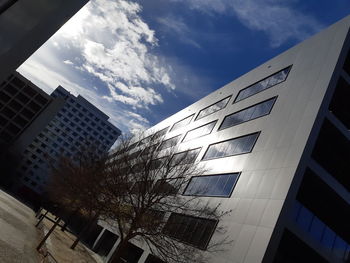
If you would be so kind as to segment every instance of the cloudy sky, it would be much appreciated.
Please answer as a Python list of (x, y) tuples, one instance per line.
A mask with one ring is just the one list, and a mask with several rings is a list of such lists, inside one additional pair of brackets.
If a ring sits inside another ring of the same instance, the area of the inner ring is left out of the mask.
[(111, 117), (111, 121), (124, 132), (133, 132), (153, 125), (229, 82), (349, 14), (350, 14), (350, 0), (174, 0), (92, 0), (87, 4), (19, 68), (20, 72), (48, 93), (60, 84), (74, 94), (80, 94), (90, 101)]

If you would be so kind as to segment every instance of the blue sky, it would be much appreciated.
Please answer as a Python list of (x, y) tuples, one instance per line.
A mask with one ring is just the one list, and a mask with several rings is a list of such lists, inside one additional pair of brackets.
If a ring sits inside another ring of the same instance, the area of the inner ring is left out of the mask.
[(91, 0), (88, 4), (71, 19), (17, 70), (50, 94), (60, 84), (74, 94), (80, 94), (90, 101), (111, 117), (111, 121), (124, 132), (134, 132), (145, 129), (166, 118), (266, 61), (344, 17), (350, 13), (350, 0), (159, 0)]

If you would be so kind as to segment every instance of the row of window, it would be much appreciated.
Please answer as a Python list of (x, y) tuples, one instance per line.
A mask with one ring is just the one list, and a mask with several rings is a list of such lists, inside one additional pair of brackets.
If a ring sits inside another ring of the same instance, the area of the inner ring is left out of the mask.
[[(270, 113), (275, 102), (277, 97), (275, 97), (268, 100), (231, 114), (225, 117), (222, 123), (218, 129), (221, 130), (255, 119), (269, 114)], [(221, 143), (213, 145), (207, 153), (206, 159), (219, 158), (223, 156), (239, 154), (245, 151), (250, 151), (249, 149), (252, 145), (248, 142), (240, 142), (244, 140), (242, 136), (239, 140), (235, 139), (224, 142), (226, 143)], [(184, 142), (200, 137), (210, 134), (216, 124), (217, 120), (216, 120), (209, 123), (194, 129), (187, 132), (182, 141)], [(180, 141), (181, 135), (177, 135), (162, 142), (157, 150), (163, 150), (167, 148), (175, 146)], [(133, 144), (127, 149), (130, 150), (145, 143), (150, 141), (151, 137), (150, 136), (138, 142)], [(232, 148), (233, 144), (243, 145), (243, 149), (236, 148), (237, 154)], [(225, 147), (225, 150), (221, 149)]]
[[(231, 156), (243, 154), (251, 152), (261, 132), (256, 132), (254, 133), (219, 142), (209, 145), (202, 159), (203, 161)], [(201, 149), (202, 148), (197, 148), (174, 154), (172, 161), (174, 165), (191, 163), (195, 161)], [(131, 154), (130, 155), (130, 159), (134, 159), (140, 156), (143, 156), (147, 154), (147, 149), (151, 147), (157, 147), (157, 145), (154, 145), (147, 148), (142, 152), (142, 150), (139, 150)], [(160, 145), (158, 149), (164, 149), (167, 147), (174, 146), (170, 144), (177, 142), (175, 141), (168, 141), (174, 139), (179, 140), (178, 136), (173, 138), (172, 138), (165, 141)], [(157, 166), (156, 163), (154, 169), (157, 169), (161, 164), (160, 162)]]
[[(240, 90), (233, 103), (237, 102), (254, 95), (262, 91), (272, 87), (285, 81), (289, 73), (292, 66), (290, 66), (277, 72), (262, 80), (257, 82), (246, 88)], [(195, 120), (201, 119), (226, 107), (231, 97), (231, 95), (201, 110), (198, 114)], [(193, 114), (175, 123), (170, 130), (171, 131), (176, 130), (190, 123), (194, 115)]]

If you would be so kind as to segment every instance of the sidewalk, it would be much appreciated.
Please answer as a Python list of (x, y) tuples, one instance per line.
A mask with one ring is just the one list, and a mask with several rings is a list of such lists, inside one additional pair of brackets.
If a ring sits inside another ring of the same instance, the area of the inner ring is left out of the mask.
[(5, 263), (35, 263), (40, 262), (40, 257), (36, 250), (36, 245), (38, 244), (40, 233), (34, 226), (36, 222), (34, 212), (28, 207), (6, 193), (0, 190), (0, 262)]
[[(47, 249), (56, 261), (56, 262), (61, 263), (101, 263), (103, 262), (99, 256), (90, 250), (80, 243), (78, 244), (74, 250), (70, 249), (71, 244), (75, 241), (75, 236), (71, 234), (66, 231), (63, 233), (58, 225), (54, 231), (47, 240), (45, 245)], [(47, 219), (43, 219), (42, 229), (46, 235), (53, 223)], [(54, 218), (53, 216), (49, 214), (50, 218)], [(55, 262), (53, 259), (51, 262)]]
[(66, 263), (103, 263), (100, 257), (80, 243), (76, 246), (75, 250), (70, 249), (70, 246), (73, 242), (75, 238), (73, 235), (67, 232), (62, 232), (58, 226), (47, 240), (43, 248), (44, 251), (48, 251), (53, 257), (50, 256), (45, 258), (37, 252), (36, 248), (45, 233), (47, 233), (53, 223), (48, 220), (44, 219), (40, 229), (34, 228), (37, 221), (34, 212), (30, 208), (6, 193), (0, 190), (0, 263), (41, 263), (45, 262)]

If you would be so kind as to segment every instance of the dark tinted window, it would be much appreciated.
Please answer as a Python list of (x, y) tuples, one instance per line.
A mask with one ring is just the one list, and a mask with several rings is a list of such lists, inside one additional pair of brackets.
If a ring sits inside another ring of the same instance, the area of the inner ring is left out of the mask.
[(215, 229), (217, 224), (217, 220), (213, 220), (185, 215), (182, 214), (172, 213), (169, 218), (163, 230), (169, 236), (185, 243), (192, 245), (201, 249), (206, 249), (206, 248)]
[(192, 177), (183, 195), (211, 196), (229, 197), (239, 177), (239, 173), (233, 173), (231, 174), (212, 175), (206, 176), (200, 176)]

